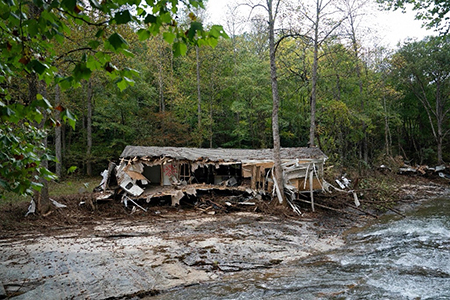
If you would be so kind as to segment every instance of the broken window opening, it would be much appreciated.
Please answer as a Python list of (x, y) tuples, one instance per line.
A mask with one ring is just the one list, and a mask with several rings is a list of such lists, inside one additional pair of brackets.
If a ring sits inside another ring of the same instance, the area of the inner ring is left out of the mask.
[(159, 165), (150, 166), (144, 165), (143, 175), (148, 179), (150, 185), (161, 185), (161, 166)]
[(179, 180), (183, 182), (183, 181), (190, 184), (192, 180), (191, 177), (191, 169), (190, 164), (186, 163), (180, 163), (179, 168), (180, 168), (179, 173)]
[(215, 166), (209, 165), (204, 165), (206, 166), (201, 166), (196, 169), (194, 173), (194, 175), (196, 183), (203, 183), (210, 184), (214, 184), (214, 174), (213, 167)]
[[(220, 165), (218, 169), (217, 167), (215, 170), (215, 180), (214, 184), (225, 184), (230, 186), (239, 185), (242, 183), (242, 165), (240, 164), (234, 164), (232, 165)], [(235, 178), (231, 181), (229, 180), (233, 178)]]

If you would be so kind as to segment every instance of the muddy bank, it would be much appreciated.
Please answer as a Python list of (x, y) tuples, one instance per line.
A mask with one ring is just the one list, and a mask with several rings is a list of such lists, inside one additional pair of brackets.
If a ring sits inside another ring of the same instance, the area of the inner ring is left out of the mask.
[[(308, 212), (306, 206), (302, 217), (295, 217), (282, 210), (272, 214), (250, 211), (241, 211), (211, 215), (194, 209), (181, 209), (155, 208), (146, 212), (136, 212), (130, 215), (121, 205), (99, 206), (96, 211), (90, 211), (78, 205), (80, 197), (58, 199), (70, 206), (66, 209), (60, 209), (45, 218), (31, 216), (21, 230), (3, 229), (0, 240), (0, 282), (8, 296), (15, 299), (40, 299), (43, 295), (49, 299), (124, 299), (158, 294), (171, 289), (195, 284), (212, 282), (250, 270), (260, 270), (262, 274), (280, 271), (291, 262), (301, 260), (316, 253), (333, 249), (343, 245), (342, 233), (350, 227), (364, 224), (375, 217), (341, 204), (339, 210), (349, 210), (344, 215), (335, 211), (317, 209), (316, 213)], [(396, 210), (411, 209), (424, 199), (443, 195), (448, 192), (447, 185), (431, 182), (402, 182), (395, 191), (397, 198)], [(372, 214), (377, 213), (374, 207), (366, 205), (363, 209)], [(367, 196), (361, 199), (362, 205), (369, 201)], [(323, 203), (330, 206), (334, 203)]]
[(43, 295), (50, 299), (92, 299), (119, 298), (127, 295), (155, 293), (176, 287), (217, 280), (226, 273), (252, 269), (266, 269), (278, 265), (288, 264), (291, 260), (297, 260), (317, 252), (341, 246), (343, 241), (337, 236), (319, 237), (314, 229), (317, 225), (311, 220), (295, 220), (261, 215), (253, 213), (241, 213), (210, 217), (194, 213), (188, 218), (180, 221), (176, 215), (169, 215), (150, 222), (138, 222), (107, 220), (98, 223), (89, 230), (72, 228), (66, 232), (60, 231), (54, 237), (34, 234), (11, 238), (5, 238), (0, 241), (0, 274), (2, 274), (2, 283), (8, 295), (16, 299), (36, 299)]

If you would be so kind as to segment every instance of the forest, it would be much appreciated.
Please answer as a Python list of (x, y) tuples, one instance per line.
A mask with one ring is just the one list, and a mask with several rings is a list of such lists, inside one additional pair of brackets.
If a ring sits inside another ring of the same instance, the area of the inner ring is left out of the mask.
[[(110, 1), (117, 6), (107, 8), (95, 1), (62, 1), (50, 9), (37, 0), (37, 9), (22, 10), (14, 1), (2, 2), (1, 30), (0, 41), (2, 51), (1, 74), (1, 115), (2, 155), (1, 188), (22, 193), (28, 191), (28, 186), (15, 185), (8, 179), (28, 176), (40, 166), (32, 163), (40, 157), (49, 161), (48, 170), (38, 169), (40, 176), (52, 178), (54, 172), (61, 178), (72, 172), (97, 176), (112, 161), (117, 160), (125, 145), (202, 147), (207, 148), (273, 148), (273, 79), (276, 79), (279, 99), (278, 122), (281, 147), (299, 147), (318, 146), (329, 158), (328, 163), (338, 168), (371, 169), (399, 157), (411, 165), (438, 165), (450, 160), (449, 151), (450, 40), (444, 34), (406, 41), (393, 50), (368, 42), (366, 28), (359, 27), (365, 1), (313, 1), (308, 5), (293, 1), (264, 1), (265, 9), (253, 10), (250, 19), (230, 12), (226, 26), (211, 25), (203, 20), (202, 1), (188, 1), (188, 7), (167, 9), (167, 5), (178, 1), (149, 1), (154, 13), (146, 15), (135, 1)], [(267, 24), (272, 25), (275, 51), (271, 52), (270, 31)], [(276, 77), (271, 72), (271, 57), (275, 59)], [(144, 16), (148, 27), (141, 27)], [(52, 8), (60, 12), (51, 15)]]

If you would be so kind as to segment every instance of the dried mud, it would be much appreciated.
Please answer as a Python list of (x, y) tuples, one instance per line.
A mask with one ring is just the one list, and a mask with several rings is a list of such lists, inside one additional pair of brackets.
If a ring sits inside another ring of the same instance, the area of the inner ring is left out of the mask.
[[(224, 276), (247, 270), (273, 270), (316, 253), (343, 246), (342, 233), (352, 227), (361, 225), (386, 211), (398, 214), (425, 199), (448, 193), (448, 182), (403, 176), (395, 182), (397, 188), (387, 191), (391, 198), (383, 202), (374, 196), (381, 197), (379, 188), (360, 190), (361, 205), (358, 210), (353, 207), (351, 195), (343, 193), (318, 195), (314, 201), (332, 209), (316, 208), (316, 212), (311, 212), (309, 205), (300, 203), (303, 216), (297, 216), (288, 208), (273, 205), (263, 200), (257, 200), (255, 206), (227, 207), (223, 203), (228, 199), (224, 196), (211, 195), (216, 205), (210, 205), (210, 209), (189, 203), (177, 208), (160, 205), (148, 207), (148, 212), (126, 208), (118, 201), (110, 201), (89, 205), (94, 195), (89, 193), (61, 197), (54, 199), (68, 207), (55, 210), (45, 217), (31, 215), (25, 218), (26, 204), (5, 206), (0, 213), (1, 220), (0, 253), (0, 286), (4, 287), (6, 296), (16, 299), (40, 299), (44, 294), (47, 299), (121, 299), (150, 296), (174, 288), (219, 280)], [(80, 206), (81, 200), (89, 204)]]

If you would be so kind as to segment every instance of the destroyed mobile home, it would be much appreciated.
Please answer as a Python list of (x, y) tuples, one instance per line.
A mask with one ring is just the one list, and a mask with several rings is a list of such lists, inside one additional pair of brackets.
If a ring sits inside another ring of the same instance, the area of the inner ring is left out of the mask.
[[(180, 200), (184, 198), (196, 197), (198, 192), (221, 191), (246, 193), (254, 197), (273, 197), (280, 194), (280, 189), (277, 185), (274, 174), (273, 149), (250, 150), (246, 149), (216, 149), (157, 147), (127, 146), (122, 153), (119, 164), (110, 163), (109, 168), (102, 173), (103, 179), (99, 187), (103, 194), (97, 200), (105, 199), (114, 195), (120, 195), (125, 203), (129, 200), (139, 207), (138, 201), (144, 200), (148, 203), (155, 199), (169, 199), (172, 206), (180, 205)], [(305, 192), (312, 193), (317, 190), (323, 190), (323, 169), (327, 156), (317, 148), (282, 148), (280, 152), (285, 183), (283, 189), (288, 197), (292, 200), (300, 193)]]

